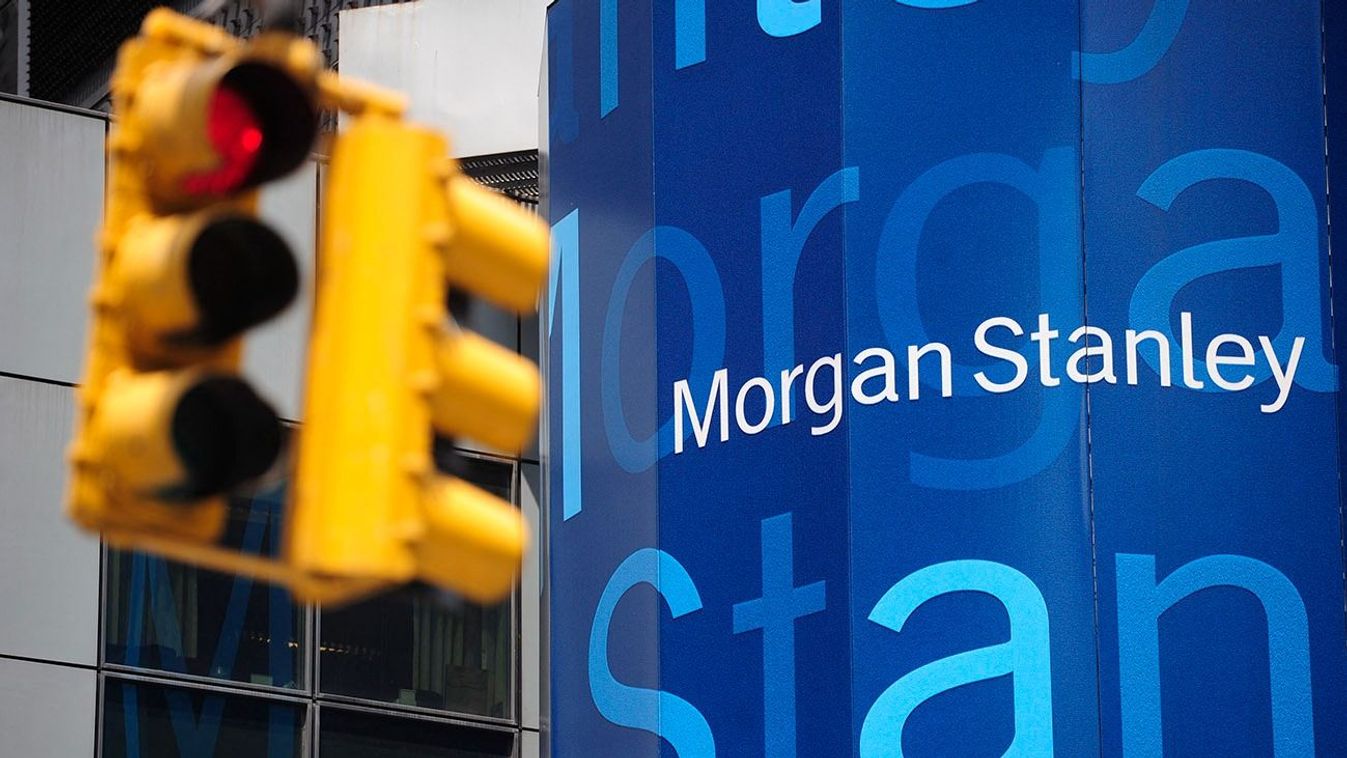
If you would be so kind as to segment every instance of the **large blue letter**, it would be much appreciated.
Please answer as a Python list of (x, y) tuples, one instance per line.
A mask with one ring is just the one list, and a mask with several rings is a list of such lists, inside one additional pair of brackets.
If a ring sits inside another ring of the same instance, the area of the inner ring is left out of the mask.
[[(628, 426), (621, 396), (620, 351), (623, 314), (637, 271), (657, 256), (673, 264), (683, 276), (692, 305), (693, 356), (688, 378), (695, 391), (706, 391), (724, 357), (726, 331), (724, 294), (717, 269), (707, 250), (693, 235), (677, 227), (659, 226), (646, 233), (630, 249), (616, 277), (610, 297), (604, 326), (601, 359), (601, 388), (604, 423), (611, 452), (623, 469), (634, 474), (643, 471), (673, 450), (673, 417), (666, 420), (652, 436), (642, 440), (634, 439)], [(655, 345), (649, 344), (652, 361)]]
[(738, 634), (757, 629), (763, 630), (764, 703), (764, 755), (770, 758), (794, 758), (796, 754), (796, 667), (795, 624), (797, 619), (823, 611), (826, 606), (826, 582), (819, 581), (799, 588), (794, 585), (794, 557), (791, 513), (763, 520), (761, 527), (762, 551), (761, 557), (763, 594), (761, 598), (733, 605), (733, 632)]
[(617, 0), (600, 0), (600, 28), (599, 35), (600, 57), (600, 86), (601, 116), (605, 117), (619, 105), (619, 86), (620, 74), (618, 40), (618, 9)]
[[(1039, 213), (1039, 266), (1042, 310), (1061, 322), (1070, 323), (1082, 313), (1082, 286), (1080, 275), (1079, 165), (1075, 151), (1069, 147), (1048, 150), (1038, 171), (1016, 158), (999, 154), (974, 154), (952, 159), (925, 172), (897, 199), (885, 223), (876, 256), (876, 295), (883, 330), (900, 360), (906, 356), (905, 346), (930, 342), (918, 304), (918, 274), (919, 244), (926, 222), (940, 201), (962, 188), (985, 183), (1002, 185), (1019, 191), (1034, 201)], [(910, 457), (912, 482), (925, 487), (955, 490), (993, 489), (1025, 480), (1049, 467), (1073, 438), (1081, 422), (1080, 384), (1069, 382), (1042, 394), (1042, 417), (1030, 438), (1018, 449), (987, 459), (945, 459), (913, 452)], [(955, 367), (952, 384), (957, 395), (980, 395), (985, 393), (974, 381), (975, 367)], [(1037, 352), (1026, 341), (1025, 356), (1031, 364), (1037, 363)]]
[[(549, 339), (559, 316), (561, 323), (561, 380), (562, 414), (560, 430), (551, 430), (551, 436), (559, 433), (563, 446), (561, 458), (563, 520), (567, 520), (582, 512), (580, 378), (579, 277), (579, 259), (580, 211), (576, 208), (553, 227), (553, 252), (550, 262), (546, 320)], [(557, 302), (560, 291), (562, 310), (558, 317)]]
[(757, 14), (758, 22), (763, 31), (774, 37), (788, 37), (800, 34), (821, 23), (821, 0), (757, 0)]
[[(1205, 276), (1231, 270), (1273, 265), (1279, 266), (1282, 279), (1282, 329), (1272, 342), (1281, 355), (1289, 355), (1295, 338), (1304, 337), (1306, 343), (1295, 382), (1312, 391), (1331, 392), (1337, 389), (1336, 367), (1326, 361), (1321, 326), (1324, 309), (1320, 287), (1320, 270), (1325, 261), (1320, 252), (1318, 218), (1314, 198), (1302, 179), (1283, 163), (1257, 153), (1242, 150), (1212, 149), (1187, 153), (1164, 164), (1143, 183), (1137, 194), (1143, 200), (1167, 211), (1180, 194), (1202, 182), (1219, 179), (1252, 182), (1270, 195), (1277, 208), (1279, 230), (1273, 235), (1230, 239), (1200, 244), (1177, 252), (1158, 262), (1139, 280), (1131, 301), (1129, 315), (1133, 328), (1162, 330), (1174, 345), (1171, 323), (1172, 300), (1184, 286)], [(1246, 369), (1259, 383), (1272, 376), (1266, 361)], [(1155, 369), (1157, 362), (1155, 349), (1142, 351), (1144, 359)], [(1221, 391), (1212, 383), (1206, 391)]]
[(772, 376), (777, 372), (789, 369), (795, 364), (794, 347), (795, 328), (794, 297), (795, 277), (803, 247), (816, 227), (831, 211), (860, 198), (860, 168), (843, 168), (825, 179), (806, 200), (797, 218), (792, 224), (792, 192), (787, 190), (764, 196), (760, 204), (761, 222), (762, 306), (764, 376)]
[(1052, 756), (1053, 748), (1049, 623), (1046, 604), (1035, 583), (1015, 569), (991, 561), (963, 560), (938, 564), (919, 570), (897, 583), (881, 598), (868, 619), (898, 633), (915, 610), (930, 599), (952, 592), (982, 592), (993, 596), (1005, 606), (1010, 622), (1009, 642), (951, 656), (920, 667), (895, 682), (877, 700), (862, 724), (859, 751), (861, 758), (902, 758), (902, 733), (909, 716), (922, 703), (943, 692), (971, 683), (1012, 673), (1015, 735), (1004, 756)]
[[(619, 85), (618, 0), (600, 0), (600, 83), (601, 115), (606, 116), (619, 106)], [(706, 61), (706, 43), (705, 0), (675, 0), (675, 26), (676, 68), (681, 69)]]
[[(162, 665), (171, 672), (184, 673), (182, 627), (183, 610), (178, 606), (165, 560), (136, 553), (131, 556), (131, 585), (125, 658), (120, 662), (130, 666), (140, 666), (140, 652), (147, 644), (143, 621), (147, 618), (153, 622)], [(225, 699), (217, 695), (206, 695), (202, 700), (198, 717), (189, 694), (171, 689), (165, 693), (171, 726), (180, 755), (212, 755), (216, 752)], [(239, 575), (232, 584), (209, 671), (226, 675), (233, 673), (245, 617), (253, 597), (254, 580)], [(292, 608), (288, 592), (279, 588), (267, 588), (272, 636), (268, 651), (272, 679), (282, 684), (293, 680), (292, 660), (285, 642), (291, 623)], [(241, 546), (242, 553), (260, 554), (268, 522), (271, 526), (272, 540), (280, 540), (282, 495), (276, 493), (252, 498)], [(274, 757), (294, 754), (293, 726), (295, 713), (290, 706), (278, 705), (269, 709), (266, 755)], [(137, 686), (130, 684), (123, 685), (123, 712), (126, 755), (141, 756)]]
[(1303, 600), (1290, 580), (1266, 563), (1242, 556), (1218, 555), (1205, 557), (1182, 566), (1157, 585), (1154, 555), (1116, 555), (1119, 662), (1120, 669), (1123, 751), (1130, 758), (1158, 758), (1163, 755), (1158, 620), (1165, 611), (1188, 596), (1214, 586), (1236, 587), (1252, 593), (1262, 604), (1267, 617), (1274, 757), (1314, 756), (1314, 745), (1308, 622)]
[(900, 4), (923, 9), (946, 9), (959, 7), (969, 5), (979, 0), (895, 0)]
[(1153, 69), (1169, 50), (1182, 26), (1188, 7), (1188, 0), (1155, 0), (1151, 14), (1142, 29), (1132, 42), (1122, 49), (1107, 53), (1076, 52), (1072, 55), (1073, 74), (1077, 79), (1096, 84), (1116, 84), (1133, 80)]
[(588, 661), (589, 680), (592, 698), (600, 714), (612, 723), (657, 734), (669, 742), (680, 758), (713, 758), (715, 754), (714, 738), (707, 722), (700, 712), (688, 702), (670, 693), (624, 685), (616, 680), (609, 665), (609, 628), (617, 605), (628, 590), (642, 583), (652, 586), (664, 598), (674, 619), (702, 608), (702, 602), (694, 583), (681, 564), (664, 551), (646, 547), (631, 554), (614, 572), (603, 592), (596, 611), (590, 637)]

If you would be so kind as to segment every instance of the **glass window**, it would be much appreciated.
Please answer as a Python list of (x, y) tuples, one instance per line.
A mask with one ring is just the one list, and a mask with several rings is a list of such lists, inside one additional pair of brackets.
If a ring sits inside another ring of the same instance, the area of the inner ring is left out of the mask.
[(233, 758), (240, 755), (258, 758), (300, 758), (304, 753), (303, 735), (306, 708), (292, 703), (121, 680), (111, 677), (105, 680), (102, 725), (102, 755), (106, 758)]
[[(327, 693), (484, 716), (512, 718), (515, 635), (513, 608), (509, 601), (493, 607), (454, 602), (430, 590), (418, 589), (395, 592), (341, 609), (322, 611), (319, 656), (321, 690)], [(507, 500), (512, 499), (514, 464), (489, 459), (461, 456), (454, 462), (453, 473)]]
[(493, 758), (513, 756), (515, 737), (513, 732), (470, 727), (408, 718), (400, 718), (329, 707), (322, 708), (319, 724), (319, 754), (324, 758), (468, 758)]
[[(304, 614), (285, 590), (243, 577), (220, 574), (137, 553), (108, 550), (105, 626), (105, 660), (109, 663), (282, 687), (300, 687), (304, 685), (302, 649)], [(272, 554), (279, 544), (284, 491), (276, 490), (254, 497), (237, 498), (231, 505), (225, 543), (251, 553)]]

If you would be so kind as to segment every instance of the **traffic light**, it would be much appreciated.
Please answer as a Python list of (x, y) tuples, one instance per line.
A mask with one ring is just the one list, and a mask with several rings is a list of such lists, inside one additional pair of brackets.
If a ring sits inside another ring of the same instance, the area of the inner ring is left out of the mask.
[[(533, 433), (539, 399), (539, 376), (533, 363), (456, 324), (445, 309), (450, 288), (520, 312), (534, 308), (547, 267), (548, 233), (541, 221), (460, 173), (443, 136), (384, 112), (365, 112), (335, 139), (327, 182), (315, 321), (310, 347), (307, 390), (287, 532), (286, 561), (300, 574), (345, 582), (355, 593), (357, 580), (396, 583), (420, 579), (481, 602), (498, 599), (511, 589), (527, 539), (525, 522), (515, 507), (465, 482), (437, 471), (432, 453), (435, 434), (472, 437), (506, 450), (519, 450)], [(347, 597), (340, 588), (326, 597)]]
[[(84, 528), (101, 532), (111, 544), (288, 585), (301, 599), (340, 603), (405, 581), (427, 581), (477, 601), (496, 600), (511, 590), (528, 534), (516, 508), (459, 479), (438, 473), (432, 453), (436, 434), (473, 437), (503, 449), (520, 449), (532, 434), (539, 400), (539, 377), (533, 363), (459, 326), (445, 311), (449, 288), (519, 311), (534, 309), (547, 266), (548, 232), (542, 222), (459, 173), (442, 135), (404, 122), (402, 96), (322, 71), (320, 55), (310, 42), (270, 31), (244, 43), (206, 24), (160, 9), (147, 16), (139, 36), (123, 45), (114, 75), (109, 194), (93, 292), (91, 335), (71, 457), (70, 516)], [(320, 107), (345, 111), (355, 123), (333, 141), (305, 402), (280, 559), (247, 555), (216, 545), (227, 519), (227, 494), (275, 465), (285, 437), (276, 415), (238, 375), (242, 333), (284, 309), (298, 290), (297, 265), (282, 239), (255, 218), (257, 187), (301, 165), (315, 138)]]
[(98, 269), (91, 297), (91, 338), (78, 403), (69, 512), (77, 524), (102, 532), (111, 544), (173, 553), (216, 541), (225, 525), (227, 492), (267, 471), (278, 457), (284, 435), (275, 414), (238, 375), (242, 333), (283, 310), (297, 294), (298, 268), (283, 239), (255, 218), (256, 187), (298, 167), (306, 158), (317, 131), (320, 56), (309, 42), (270, 32), (245, 45), (217, 28), (159, 9), (147, 15), (140, 36), (123, 45), (111, 83), (114, 112), (109, 138), (110, 178), (104, 226), (98, 241)]

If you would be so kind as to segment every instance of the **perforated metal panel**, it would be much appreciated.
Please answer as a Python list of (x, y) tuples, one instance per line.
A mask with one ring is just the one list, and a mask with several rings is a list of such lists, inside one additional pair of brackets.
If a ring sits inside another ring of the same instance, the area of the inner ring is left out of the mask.
[[(91, 0), (87, 3), (67, 0), (31, 0), (30, 93), (35, 98), (89, 107), (106, 106), (107, 81), (114, 65), (116, 52), (122, 41), (136, 33), (145, 14), (158, 5), (167, 5), (183, 13), (193, 13), (207, 5), (200, 0)], [(338, 45), (338, 11), (395, 4), (410, 0), (301, 0), (300, 32), (319, 45), (329, 66), (336, 66)], [(205, 18), (237, 36), (251, 37), (260, 30), (263, 20), (257, 0), (231, 0)]]
[(70, 98), (85, 80), (109, 64), (122, 40), (134, 34), (144, 16), (153, 8), (164, 3), (153, 0), (108, 0), (74, 3), (64, 0), (32, 0), (30, 6), (30, 94), (35, 98), (75, 104)]
[(523, 204), (536, 207), (539, 201), (539, 167), (537, 150), (522, 151), (471, 157), (461, 159), (460, 164), (464, 172), (479, 182), (513, 198)]

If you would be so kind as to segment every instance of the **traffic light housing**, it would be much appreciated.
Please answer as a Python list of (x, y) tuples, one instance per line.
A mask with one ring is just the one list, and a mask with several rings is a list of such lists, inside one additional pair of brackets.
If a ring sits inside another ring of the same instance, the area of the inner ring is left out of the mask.
[(319, 56), (309, 43), (269, 33), (246, 45), (217, 29), (160, 9), (148, 14), (140, 36), (123, 45), (111, 84), (115, 114), (108, 140), (111, 156), (109, 191), (93, 293), (91, 335), (79, 400), (69, 510), (76, 523), (101, 532), (115, 546), (152, 548), (163, 542), (184, 545), (213, 543), (225, 527), (227, 492), (269, 470), (281, 450), (283, 433), (276, 415), (238, 375), (242, 333), (286, 308), (298, 290), (298, 266), (283, 239), (255, 218), (256, 187), (297, 167), (305, 160), (316, 133)]
[(360, 115), (334, 142), (326, 193), (318, 304), (310, 350), (307, 394), (287, 536), (287, 561), (306, 575), (336, 578), (375, 578), (392, 584), (421, 579), (483, 603), (500, 598), (511, 589), (528, 539), (525, 523), (517, 508), (473, 486), (436, 470), (432, 450), (435, 435), (470, 436), (506, 450), (519, 450), (531, 436), (539, 402), (539, 377), (533, 363), (455, 323), (445, 310), (450, 287), (520, 312), (534, 307), (547, 270), (548, 232), (538, 219), (460, 173), (441, 135), (382, 112)]

